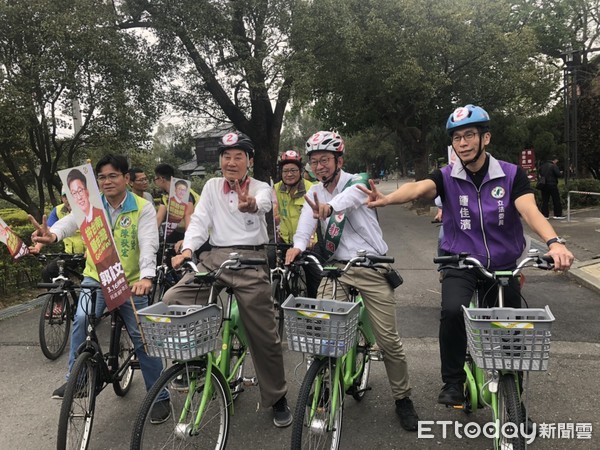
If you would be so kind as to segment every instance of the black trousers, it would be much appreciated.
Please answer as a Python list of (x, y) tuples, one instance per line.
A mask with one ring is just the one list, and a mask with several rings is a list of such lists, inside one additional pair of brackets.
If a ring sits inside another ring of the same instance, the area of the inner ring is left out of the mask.
[(561, 204), (559, 190), (557, 185), (545, 185), (541, 192), (542, 197), (542, 201), (541, 212), (545, 217), (549, 217), (549, 199), (552, 198), (553, 208), (553, 212), (554, 216), (562, 216), (562, 206)]
[[(470, 270), (446, 269), (443, 272), (442, 289), (442, 305), (439, 332), (439, 339), (442, 379), (444, 383), (460, 384), (464, 383), (466, 378), (463, 368), (465, 361), (467, 343), (463, 312), (461, 306), (468, 306), (475, 291), (478, 291), (479, 307), (491, 307), (496, 306), (497, 296), (497, 287), (493, 280), (483, 279), (476, 269)], [(509, 285), (504, 288), (504, 306), (518, 308), (521, 304), (519, 279), (511, 279)]]

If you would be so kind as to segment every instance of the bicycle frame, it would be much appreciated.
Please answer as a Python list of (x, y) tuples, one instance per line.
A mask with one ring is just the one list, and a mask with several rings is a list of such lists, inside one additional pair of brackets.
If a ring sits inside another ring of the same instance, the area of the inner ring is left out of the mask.
[[(233, 288), (226, 287), (227, 300), (223, 310), (222, 329), (221, 333), (222, 339), (222, 346), (217, 357), (214, 352), (210, 352), (200, 358), (206, 362), (206, 372), (205, 379), (210, 380), (213, 372), (217, 372), (217, 376), (225, 380), (228, 412), (232, 415), (234, 414), (233, 396), (231, 388), (232, 383), (236, 382), (240, 383), (245, 380), (234, 380), (233, 378), (243, 364), (247, 355), (248, 340), (240, 318), (238, 306), (233, 293)], [(228, 261), (227, 260), (216, 274), (198, 272), (196, 265), (189, 264), (197, 274), (198, 281), (211, 284), (209, 299), (209, 305), (217, 302), (218, 295), (216, 295), (214, 285), (221, 270)], [(192, 435), (197, 432), (202, 420), (206, 406), (213, 393), (212, 388), (205, 388), (202, 393), (202, 398), (194, 422), (193, 428), (189, 431)], [(195, 390), (195, 379), (189, 390), (184, 406), (180, 415), (179, 423), (185, 423), (185, 419), (190, 410), (190, 407)], [(239, 337), (243, 351), (239, 355), (233, 367), (230, 367), (232, 352), (231, 344), (234, 333)]]
[[(346, 391), (345, 386), (352, 386), (362, 374), (366, 360), (369, 356), (367, 351), (360, 367), (356, 370), (356, 363), (358, 342), (358, 338), (357, 341), (350, 349), (347, 353), (340, 357), (313, 356), (316, 359), (329, 359), (330, 374), (333, 366), (333, 379), (331, 385), (336, 386), (341, 385), (343, 387), (342, 392)], [(349, 301), (354, 302), (359, 304), (359, 315), (358, 334), (362, 333), (365, 337), (369, 348), (375, 343), (375, 338), (367, 311), (362, 299), (355, 288), (351, 287), (349, 291)], [(339, 402), (343, 402), (343, 398), (339, 398), (339, 389), (333, 389), (332, 398), (332, 406), (329, 411), (327, 430), (332, 430), (335, 422), (335, 415)], [(312, 401), (310, 412), (310, 419), (313, 419), (318, 407), (318, 400), (321, 387), (320, 379), (315, 388), (315, 395)], [(337, 279), (334, 277), (333, 298), (336, 298), (337, 290)]]

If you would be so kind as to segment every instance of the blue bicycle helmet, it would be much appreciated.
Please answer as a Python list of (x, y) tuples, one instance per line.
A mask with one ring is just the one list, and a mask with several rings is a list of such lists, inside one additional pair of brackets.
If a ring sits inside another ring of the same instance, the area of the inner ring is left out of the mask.
[(465, 106), (457, 108), (449, 117), (447, 121), (446, 128), (447, 133), (452, 136), (453, 132), (467, 126), (476, 126), (480, 128), (489, 128), (490, 118), (487, 112), (482, 107), (469, 104)]

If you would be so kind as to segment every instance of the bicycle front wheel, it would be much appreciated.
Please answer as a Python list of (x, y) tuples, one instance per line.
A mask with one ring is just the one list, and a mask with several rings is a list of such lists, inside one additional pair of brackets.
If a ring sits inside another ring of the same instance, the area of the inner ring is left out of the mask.
[(68, 380), (60, 412), (57, 440), (57, 450), (74, 449), (84, 450), (88, 448), (93, 424), (95, 407), (97, 376), (97, 364), (90, 353), (84, 352), (79, 355), (74, 365)]
[(112, 355), (117, 355), (118, 370), (113, 381), (113, 388), (117, 396), (125, 396), (130, 389), (133, 379), (134, 370), (132, 366), (132, 360), (135, 354), (133, 343), (126, 329), (120, 320), (115, 329), (115, 335), (113, 338), (113, 344), (114, 348), (110, 351)]
[(353, 385), (348, 389), (348, 394), (352, 395), (355, 400), (360, 401), (363, 399), (368, 387), (368, 383), (371, 365), (371, 360), (369, 356), (370, 345), (363, 331), (359, 328), (357, 339), (357, 347), (354, 372), (360, 374)]
[(62, 292), (47, 294), (44, 302), (39, 321), (39, 340), (41, 349), (45, 357), (51, 360), (55, 360), (63, 353), (68, 341), (71, 324), (70, 304), (67, 297), (66, 293)]
[(243, 345), (239, 336), (235, 332), (231, 334), (231, 342), (229, 347), (230, 357), (228, 371), (231, 376), (229, 384), (234, 402), (242, 391), (243, 393), (243, 383), (246, 347)]
[[(135, 450), (163, 449), (167, 448), (188, 449), (224, 449), (228, 438), (229, 420), (227, 389), (226, 383), (221, 374), (215, 370), (207, 380), (206, 364), (202, 361), (193, 361), (188, 363), (176, 364), (163, 373), (145, 397), (134, 425), (130, 449)], [(158, 419), (152, 414), (166, 388), (170, 397), (168, 401), (170, 410), (169, 416)]]
[(275, 318), (276, 320), (278, 333), (281, 339), (283, 339), (284, 323), (284, 314), (283, 310), (281, 306), (285, 300), (285, 291), (281, 288), (279, 279), (275, 281), (272, 285), (272, 298), (274, 306)]
[(512, 374), (501, 375), (498, 388), (498, 428), (499, 428), (494, 447), (498, 450), (507, 450), (505, 449), (518, 450), (525, 449), (525, 439), (522, 433), (525, 429), (523, 417), (521, 409), (521, 403), (519, 393), (517, 386), (517, 377)]
[[(300, 390), (295, 412), (295, 418), (292, 431), (291, 448), (295, 450), (304, 449), (339, 449), (342, 427), (344, 394), (341, 384), (334, 385), (333, 381), (335, 369), (331, 363), (332, 359), (328, 358), (314, 360), (307, 371)], [(337, 392), (337, 400), (333, 399), (333, 392)]]

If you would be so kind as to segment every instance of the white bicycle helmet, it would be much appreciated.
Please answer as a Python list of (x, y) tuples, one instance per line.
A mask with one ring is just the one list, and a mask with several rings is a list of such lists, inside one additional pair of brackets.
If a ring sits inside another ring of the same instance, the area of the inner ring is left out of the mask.
[(344, 142), (341, 136), (336, 131), (318, 131), (309, 138), (306, 143), (306, 152), (307, 156), (316, 151), (328, 151), (340, 156), (342, 156), (344, 152)]

